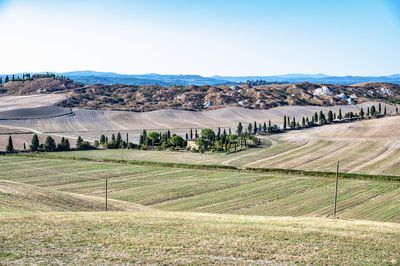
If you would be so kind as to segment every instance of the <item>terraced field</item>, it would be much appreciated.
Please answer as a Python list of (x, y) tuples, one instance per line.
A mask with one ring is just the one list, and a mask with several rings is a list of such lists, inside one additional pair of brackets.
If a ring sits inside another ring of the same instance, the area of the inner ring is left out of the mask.
[[(175, 211), (202, 212), (275, 216), (309, 216), (328, 217), (332, 211), (332, 200), (334, 188), (334, 180), (327, 178), (278, 174), (268, 174), (220, 170), (206, 170), (108, 163), (90, 162), (82, 161), (2, 156), (0, 160), (1, 173), (0, 179), (9, 182), (17, 182), (45, 189), (94, 197), (104, 197), (105, 177), (109, 178), (109, 195), (111, 199), (139, 204), (163, 210)], [(400, 200), (400, 183), (396, 182), (368, 181), (349, 179), (344, 179), (340, 181), (339, 218), (400, 222), (400, 209), (398, 208)]]

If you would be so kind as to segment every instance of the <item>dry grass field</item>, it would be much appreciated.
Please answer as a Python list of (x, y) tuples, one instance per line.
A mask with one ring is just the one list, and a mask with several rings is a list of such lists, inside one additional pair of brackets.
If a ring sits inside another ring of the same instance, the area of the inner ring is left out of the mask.
[(151, 211), (138, 212), (78, 213), (63, 212), (35, 213), (3, 213), (0, 217), (0, 260), (4, 265), (53, 264), (125, 265), (129, 264), (174, 265), (291, 265), (295, 264), (306, 265), (399, 265), (400, 224), (359, 221), (342, 221), (318, 218), (303, 218), (244, 216)]
[(400, 131), (400, 116), (369, 120), (351, 123), (331, 125), (298, 131), (294, 131), (282, 134), (263, 137), (263, 143), (261, 147), (228, 154), (222, 153), (203, 153), (159, 151), (117, 150), (84, 151), (56, 154), (61, 156), (72, 157), (81, 157), (95, 159), (112, 159), (161, 162), (177, 162), (193, 164), (212, 164), (229, 165), (237, 167), (273, 168), (308, 170), (313, 171), (335, 171), (337, 162), (339, 159), (341, 172), (377, 174), (400, 175), (400, 145), (398, 135)]
[(36, 94), (38, 95), (12, 96), (0, 96), (0, 112), (19, 109), (24, 108), (33, 108), (53, 105), (65, 99), (67, 95), (63, 94)]

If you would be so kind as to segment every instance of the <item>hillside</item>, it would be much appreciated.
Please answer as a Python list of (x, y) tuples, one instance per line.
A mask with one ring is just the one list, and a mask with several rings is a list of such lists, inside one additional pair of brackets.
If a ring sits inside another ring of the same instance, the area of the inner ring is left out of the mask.
[(0, 89), (4, 95), (23, 95), (57, 93), (64, 93), (67, 98), (57, 104), (63, 107), (74, 108), (103, 109), (138, 111), (148, 111), (166, 109), (200, 110), (217, 109), (222, 107), (237, 106), (253, 109), (268, 109), (273, 107), (289, 105), (312, 105), (325, 106), (355, 104), (373, 100), (392, 102), (400, 100), (400, 85), (388, 83), (366, 83), (353, 86), (347, 85), (321, 85), (309, 83), (256, 85), (252, 84), (224, 85), (211, 86), (207, 85), (199, 86), (191, 85), (185, 86), (135, 85), (124, 85), (120, 84), (108, 85), (84, 85), (65, 78), (39, 78), (11, 81), (2, 85)]

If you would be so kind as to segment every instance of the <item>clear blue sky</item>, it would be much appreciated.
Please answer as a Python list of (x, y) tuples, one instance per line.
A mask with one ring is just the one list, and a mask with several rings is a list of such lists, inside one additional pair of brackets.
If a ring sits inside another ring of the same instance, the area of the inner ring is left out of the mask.
[(197, 74), (206, 75), (268, 75), (292, 73), (323, 73), (335, 75), (381, 75), (400, 73), (400, 0), (199, 0), (136, 0), (131, 1), (115, 0), (111, 1), (93, 0), (35, 0), (0, 0), (0, 73), (50, 71), (92, 70), (125, 73)]

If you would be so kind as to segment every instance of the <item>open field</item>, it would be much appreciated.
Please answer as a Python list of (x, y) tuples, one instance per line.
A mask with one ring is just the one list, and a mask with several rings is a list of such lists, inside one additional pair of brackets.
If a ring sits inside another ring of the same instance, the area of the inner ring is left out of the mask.
[(14, 96), (0, 96), (0, 112), (25, 108), (33, 108), (53, 105), (67, 98), (65, 94), (35, 94), (37, 95)]
[[(73, 137), (80, 135), (88, 140), (94, 140), (99, 138), (101, 134), (105, 134), (110, 135), (119, 131), (123, 133), (130, 133), (130, 140), (136, 142), (140, 133), (143, 129), (162, 131), (169, 129), (176, 133), (183, 134), (191, 128), (201, 128), (208, 127), (215, 128), (219, 127), (235, 129), (239, 121), (245, 124), (256, 121), (260, 123), (269, 121), (281, 125), (284, 115), (295, 117), (298, 121), (304, 116), (311, 117), (314, 113), (322, 110), (326, 113), (328, 110), (337, 111), (341, 108), (343, 113), (349, 111), (358, 112), (361, 107), (365, 109), (373, 104), (378, 105), (378, 103), (367, 102), (359, 105), (332, 106), (328, 107), (314, 106), (286, 106), (274, 108), (266, 110), (255, 110), (235, 107), (199, 112), (168, 109), (149, 112), (135, 112), (113, 111), (93, 110), (75, 109), (73, 115), (39, 119), (11, 120), (0, 121), (0, 125), (5, 125), (11, 127), (30, 129), (45, 134), (55, 134)], [(382, 104), (387, 107), (388, 113), (395, 113), (395, 106)], [(43, 116), (49, 115), (47, 111), (44, 111)]]
[[(159, 166), (130, 165), (122, 164), (36, 158), (1, 156), (0, 165), (3, 170), (0, 174), (0, 180), (17, 182), (52, 190), (97, 197), (104, 197), (105, 177), (109, 178), (109, 197), (116, 200), (125, 201), (164, 210), (185, 211), (274, 216), (317, 216), (328, 217), (332, 211), (332, 202), (334, 187), (334, 180), (330, 178), (270, 173), (243, 172), (227, 170), (207, 170), (163, 167)], [(382, 181), (343, 179), (340, 183), (340, 192), (338, 210), (338, 215), (342, 218), (400, 222), (400, 210), (398, 206), (400, 199), (400, 183), (395, 181)]]
[[(14, 182), (10, 181), (0, 180), (0, 212), (32, 212), (67, 211), (100, 211), (104, 210), (104, 199), (97, 197), (57, 191), (21, 183)], [(109, 210), (120, 211), (125, 211), (144, 210), (144, 207), (131, 203), (114, 200), (109, 200)]]
[(340, 160), (340, 168), (342, 172), (375, 174), (400, 175), (400, 144), (398, 136), (400, 129), (400, 116), (394, 116), (379, 119), (367, 120), (351, 123), (330, 125), (297, 131), (292, 131), (287, 133), (263, 137), (263, 143), (261, 147), (228, 154), (222, 153), (204, 153), (157, 151), (118, 150), (84, 151), (55, 154), (56, 156), (77, 157), (96, 159), (112, 159), (161, 162), (177, 162), (193, 164), (211, 164), (228, 165), (239, 167), (271, 168), (294, 169), (314, 171), (336, 171), (336, 161)]
[(3, 213), (0, 218), (0, 260), (5, 264), (144, 264), (156, 264), (185, 265), (189, 264), (246, 265), (252, 264), (261, 265), (311, 264), (316, 265), (395, 265), (399, 263), (400, 224), (357, 221), (341, 221), (317, 218), (264, 217), (165, 212), (159, 211), (144, 211), (146, 212), (80, 213), (44, 213), (22, 214)]
[[(274, 265), (307, 264), (397, 265), (399, 261), (400, 225), (400, 182), (392, 181), (340, 179), (338, 205), (338, 220), (328, 219), (332, 211), (334, 179), (304, 175), (248, 172), (225, 170), (209, 170), (58, 159), (39, 158), (20, 156), (0, 156), (0, 259), (0, 263), (5, 265), (36, 264), (169, 264), (173, 265), (194, 264)], [(114, 212), (98, 212), (104, 208), (105, 181), (108, 177), (109, 206)], [(350, 220), (346, 219), (360, 219), (372, 221)]]

